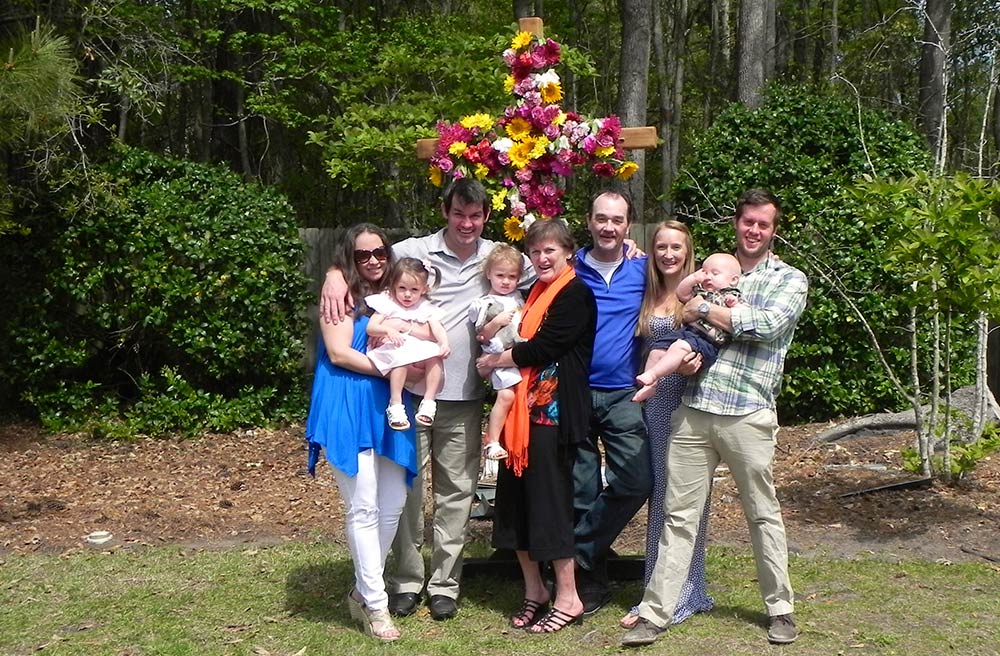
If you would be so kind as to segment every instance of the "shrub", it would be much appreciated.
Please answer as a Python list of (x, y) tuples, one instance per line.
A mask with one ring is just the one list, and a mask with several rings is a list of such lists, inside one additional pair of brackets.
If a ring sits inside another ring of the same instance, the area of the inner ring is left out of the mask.
[[(929, 160), (920, 137), (906, 125), (879, 111), (859, 111), (853, 102), (796, 88), (772, 87), (765, 105), (755, 112), (734, 104), (695, 143), (675, 190), (678, 212), (692, 219), (699, 256), (733, 247), (731, 220), (735, 200), (748, 187), (770, 188), (781, 200), (785, 210), (775, 250), (784, 259), (803, 270), (810, 278), (810, 299), (788, 356), (779, 408), (784, 418), (804, 420), (870, 412), (900, 405), (901, 400), (883, 372), (868, 337), (846, 301), (829, 281), (836, 280), (876, 330), (891, 363), (905, 371), (909, 356), (908, 336), (905, 327), (910, 309), (897, 297), (901, 283), (884, 275), (880, 260), (886, 245), (887, 216), (883, 225), (866, 225), (848, 188), (863, 174), (874, 173), (883, 178), (899, 177), (924, 168)], [(960, 329), (958, 343), (969, 342)], [(819, 271), (829, 272), (825, 280)]]
[[(258, 423), (301, 394), (301, 364), (306, 282), (300, 270), (302, 248), (290, 205), (279, 195), (223, 169), (168, 159), (141, 150), (122, 148), (96, 172), (90, 185), (64, 189), (62, 222), (29, 261), (43, 270), (35, 284), (36, 294), (13, 321), (12, 370), (24, 385), (23, 396), (51, 427), (65, 430), (93, 425), (94, 420), (124, 419), (132, 432), (153, 433), (232, 427)], [(93, 194), (85, 204), (72, 201)]]

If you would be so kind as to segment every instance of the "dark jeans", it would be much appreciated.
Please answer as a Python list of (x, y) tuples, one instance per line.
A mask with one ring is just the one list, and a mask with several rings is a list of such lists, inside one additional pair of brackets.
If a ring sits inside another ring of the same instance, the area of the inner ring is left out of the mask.
[[(577, 454), (573, 470), (576, 554), (577, 562), (588, 571), (601, 568), (613, 542), (646, 501), (652, 489), (652, 473), (647, 437), (640, 404), (631, 402), (635, 387), (620, 390), (591, 390), (593, 408), (588, 439), (577, 445)], [(606, 487), (602, 485), (599, 441), (604, 447)]]

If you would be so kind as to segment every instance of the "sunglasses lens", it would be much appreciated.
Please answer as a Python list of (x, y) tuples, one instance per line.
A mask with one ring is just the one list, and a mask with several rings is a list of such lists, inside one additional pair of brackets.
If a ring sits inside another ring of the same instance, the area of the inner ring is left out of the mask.
[(363, 264), (369, 261), (373, 256), (379, 261), (385, 261), (387, 258), (387, 251), (385, 247), (381, 247), (371, 250), (354, 250), (354, 260), (356, 264)]

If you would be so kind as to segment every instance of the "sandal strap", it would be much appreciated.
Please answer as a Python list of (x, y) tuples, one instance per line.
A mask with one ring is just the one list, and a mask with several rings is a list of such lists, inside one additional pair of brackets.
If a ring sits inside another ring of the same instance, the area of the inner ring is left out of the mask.
[(548, 602), (541, 602), (525, 598), (522, 602), (520, 609), (510, 618), (512, 626), (516, 628), (526, 628), (532, 624), (536, 619), (540, 611), (547, 606)]
[(553, 633), (561, 630), (571, 624), (582, 624), (582, 614), (575, 616), (569, 614), (553, 606), (544, 616), (529, 629), (536, 633)]

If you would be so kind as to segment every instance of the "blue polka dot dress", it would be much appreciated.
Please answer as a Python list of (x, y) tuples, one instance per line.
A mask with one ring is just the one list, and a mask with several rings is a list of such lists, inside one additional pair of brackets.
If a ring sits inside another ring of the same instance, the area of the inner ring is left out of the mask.
[[(644, 411), (653, 469), (653, 487), (648, 506), (644, 583), (648, 584), (656, 561), (658, 546), (665, 518), (664, 514), (671, 418), (673, 411), (679, 406), (687, 379), (683, 376), (674, 374), (661, 380), (654, 395), (647, 401)], [(673, 617), (673, 623), (680, 623), (695, 613), (710, 611), (714, 601), (708, 596), (705, 571), (706, 539), (710, 498), (704, 507), (688, 576), (682, 587)], [(647, 346), (674, 328), (673, 317), (654, 317), (650, 320), (650, 333), (645, 340)]]

